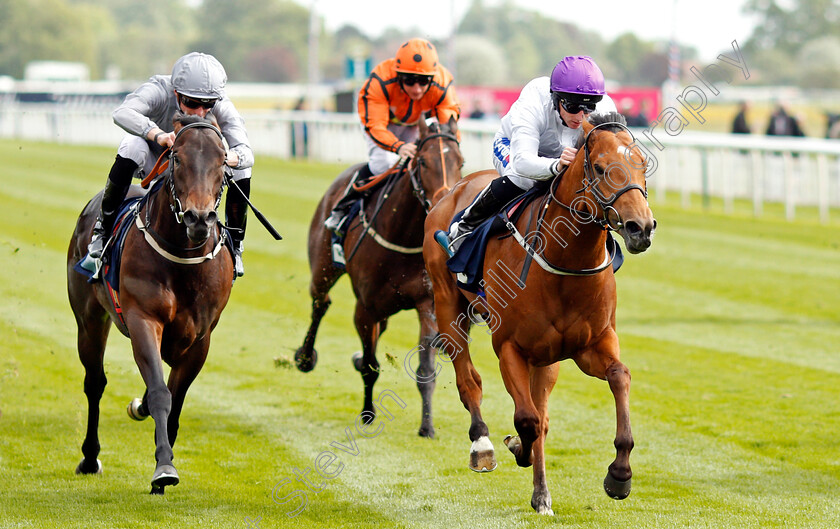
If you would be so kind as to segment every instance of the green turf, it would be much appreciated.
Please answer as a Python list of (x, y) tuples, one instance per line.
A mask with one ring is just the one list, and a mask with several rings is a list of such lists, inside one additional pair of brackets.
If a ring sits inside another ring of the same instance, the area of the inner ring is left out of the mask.
[[(500, 461), (497, 471), (480, 475), (468, 471), (468, 415), (460, 404), (449, 365), (441, 374), (435, 396), (436, 440), (419, 439), (420, 396), (400, 364), (418, 337), (416, 318), (411, 312), (395, 316), (381, 342), (379, 391), (391, 390), (407, 407), (389, 404), (394, 419), (378, 418), (382, 430), (374, 438), (362, 439), (354, 424), (361, 407), (361, 380), (349, 361), (358, 344), (352, 324), (353, 298), (346, 278), (338, 283), (318, 338), (319, 365), (308, 375), (285, 367), (301, 342), (309, 321), (308, 269), (304, 242), (314, 205), (340, 167), (259, 158), (251, 197), (286, 239), (277, 243), (251, 218), (245, 258), (247, 275), (238, 281), (213, 340), (207, 364), (188, 394), (174, 456), (182, 481), (161, 497), (147, 495), (154, 463), (153, 424), (129, 421), (124, 406), (144, 389), (126, 339), (113, 331), (105, 359), (109, 383), (102, 401), (101, 433), (103, 476), (74, 476), (86, 423), (83, 371), (75, 350), (75, 324), (66, 298), (65, 253), (77, 214), (104, 182), (114, 150), (2, 141), (0, 155), (7, 163), (0, 181), (0, 314), (0, 528), (295, 527), (598, 527), (667, 528), (775, 527), (832, 528), (840, 527), (840, 407), (835, 377), (840, 373), (840, 238), (837, 227), (804, 220), (789, 223), (776, 215), (754, 220), (746, 209), (730, 216), (700, 209), (680, 210), (679, 199), (651, 203), (660, 225), (651, 251), (627, 259), (617, 278), (619, 289), (618, 327), (624, 360), (632, 371), (631, 409), (636, 447), (631, 457), (634, 474), (633, 493), (621, 503), (606, 498), (601, 483), (614, 454), (614, 405), (606, 383), (583, 376), (573, 363), (564, 363), (551, 402), (552, 429), (547, 444), (548, 477), (555, 517), (540, 517), (530, 509), (531, 470), (518, 468), (500, 440), (512, 431), (512, 402), (506, 394), (483, 329), (474, 329), (474, 358), (486, 386), (483, 410)], [(311, 478), (319, 492), (306, 492), (306, 507), (295, 518), (287, 515), (299, 502), (276, 502), (306, 487), (295, 479), (328, 450), (340, 457), (329, 467), (336, 479)]]

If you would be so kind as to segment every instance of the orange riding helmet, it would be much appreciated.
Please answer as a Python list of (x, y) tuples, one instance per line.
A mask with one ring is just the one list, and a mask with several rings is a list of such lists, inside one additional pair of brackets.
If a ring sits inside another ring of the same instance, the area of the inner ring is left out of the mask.
[(406, 73), (432, 76), (436, 73), (438, 65), (438, 56), (435, 48), (429, 41), (419, 38), (415, 38), (404, 43), (398, 50), (395, 57), (396, 61), (396, 71), (400, 73)]

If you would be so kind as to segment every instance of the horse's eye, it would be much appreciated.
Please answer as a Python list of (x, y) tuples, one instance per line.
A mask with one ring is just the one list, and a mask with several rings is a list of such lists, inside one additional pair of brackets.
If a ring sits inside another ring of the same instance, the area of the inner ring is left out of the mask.
[(418, 158), (418, 164), (425, 167), (426, 166), (426, 162), (424, 158)]
[(601, 166), (596, 164), (595, 163), (594, 168), (597, 174), (602, 175), (604, 175), (604, 168)]

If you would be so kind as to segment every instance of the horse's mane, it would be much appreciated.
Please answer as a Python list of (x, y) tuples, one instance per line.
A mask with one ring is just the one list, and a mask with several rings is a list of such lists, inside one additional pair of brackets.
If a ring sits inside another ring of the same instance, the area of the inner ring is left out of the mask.
[[(588, 121), (594, 126), (604, 125), (599, 128), (599, 130), (607, 130), (616, 133), (621, 132), (626, 126), (626, 118), (618, 112), (612, 111), (605, 113), (596, 113), (590, 114)], [(580, 148), (583, 144), (586, 134), (582, 134), (577, 143), (576, 148)]]
[(182, 125), (187, 125), (195, 123), (206, 123), (218, 128), (218, 124), (212, 113), (208, 113), (205, 118), (198, 115), (190, 115), (181, 113), (177, 113), (173, 118), (173, 123), (179, 123)]

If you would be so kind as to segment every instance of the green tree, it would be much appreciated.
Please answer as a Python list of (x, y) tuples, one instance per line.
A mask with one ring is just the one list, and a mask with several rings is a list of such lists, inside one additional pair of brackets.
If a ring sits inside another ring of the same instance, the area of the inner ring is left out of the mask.
[(91, 26), (85, 16), (86, 10), (75, 10), (63, 0), (0, 0), (0, 73), (21, 79), (27, 62), (39, 60), (77, 61), (92, 65), (96, 64), (96, 45)]
[(816, 88), (825, 89), (840, 88), (840, 38), (832, 35), (814, 39), (808, 42), (802, 47), (797, 55), (797, 63), (802, 66), (797, 76), (797, 84), (803, 88)]
[(241, 0), (237, 2), (226, 0), (205, 0), (198, 11), (197, 18), (200, 34), (193, 45), (196, 49), (213, 54), (225, 65), (229, 78), (238, 81), (274, 81), (283, 82), (298, 81), (306, 77), (307, 54), (310, 19), (309, 10), (289, 0)]

